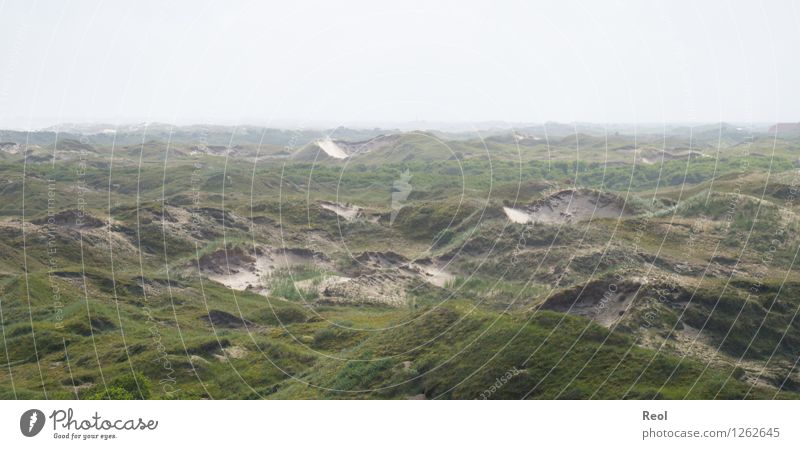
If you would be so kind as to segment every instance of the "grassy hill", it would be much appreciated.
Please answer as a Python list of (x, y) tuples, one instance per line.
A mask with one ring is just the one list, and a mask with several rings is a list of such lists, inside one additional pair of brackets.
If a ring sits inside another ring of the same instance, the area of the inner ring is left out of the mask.
[[(105, 135), (0, 132), (0, 369), (0, 398), (425, 398), (429, 399), (797, 398), (800, 391), (797, 355), (800, 350), (798, 247), (797, 161), (800, 143), (717, 125), (690, 133), (673, 129), (668, 136), (601, 133), (590, 127), (498, 131), (477, 137), (426, 131), (366, 130), (291, 131), (205, 127), (130, 129), (114, 140)], [(338, 157), (314, 157), (327, 135), (342, 153)]]

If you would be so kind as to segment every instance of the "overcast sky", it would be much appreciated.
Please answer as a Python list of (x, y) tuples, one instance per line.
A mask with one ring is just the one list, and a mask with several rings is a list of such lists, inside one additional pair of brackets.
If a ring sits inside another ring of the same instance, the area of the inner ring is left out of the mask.
[(769, 122), (800, 121), (800, 8), (791, 1), (659, 1), (508, 1), (384, 2), (277, 2), (133, 1), (125, 2), (0, 0), (0, 127), (37, 127), (62, 122), (134, 122), (276, 124), (361, 124), (416, 121), (447, 122), (501, 121), (512, 122), (575, 121), (610, 122)]

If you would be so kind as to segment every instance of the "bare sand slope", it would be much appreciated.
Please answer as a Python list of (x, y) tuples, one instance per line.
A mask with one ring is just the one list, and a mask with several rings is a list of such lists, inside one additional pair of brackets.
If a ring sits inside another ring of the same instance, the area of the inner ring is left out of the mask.
[(325, 201), (320, 202), (320, 207), (335, 213), (336, 214), (347, 221), (353, 221), (358, 217), (362, 210), (363, 209), (357, 206), (331, 202)]
[(312, 282), (306, 280), (295, 283), (296, 288), (303, 289), (315, 288), (320, 295), (320, 302), (336, 304), (373, 304), (397, 307), (406, 305), (406, 289), (426, 283), (442, 288), (454, 279), (454, 276), (446, 271), (443, 266), (429, 259), (409, 260), (398, 253), (390, 252), (365, 252), (355, 257), (358, 267), (346, 276), (336, 275), (330, 276), (320, 281)]
[(259, 248), (253, 253), (237, 247), (225, 250), (221, 249), (201, 257), (199, 262), (201, 270), (209, 279), (224, 285), (232, 289), (241, 291), (251, 289), (263, 295), (268, 294), (268, 277), (277, 270), (289, 268), (293, 266), (312, 265), (321, 261), (309, 250), (290, 248)]
[(330, 138), (324, 138), (326, 139), (321, 139), (316, 142), (317, 144), (327, 155), (336, 159), (344, 159), (348, 157), (348, 153)]
[(622, 218), (634, 215), (632, 208), (624, 204), (623, 200), (616, 195), (587, 189), (566, 189), (558, 192), (535, 202), (524, 208), (518, 208), (504, 207), (503, 209), (508, 219), (515, 223), (523, 223), (533, 222), (553, 224), (571, 223), (601, 218)]
[(531, 222), (532, 220), (531, 214), (527, 210), (519, 209), (508, 207), (503, 207), (503, 210), (509, 220), (514, 223), (521, 224), (525, 224)]

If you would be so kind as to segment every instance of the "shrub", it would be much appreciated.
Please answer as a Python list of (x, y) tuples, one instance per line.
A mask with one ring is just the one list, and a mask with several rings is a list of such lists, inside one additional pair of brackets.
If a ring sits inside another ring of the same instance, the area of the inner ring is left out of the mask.
[(149, 399), (151, 396), (151, 381), (140, 372), (135, 372), (121, 376), (111, 381), (105, 389), (101, 387), (93, 390), (87, 394), (84, 398), (94, 400), (120, 400)]
[(86, 397), (86, 399), (93, 400), (134, 400), (134, 395), (130, 392), (121, 387), (113, 386), (106, 389), (98, 391)]

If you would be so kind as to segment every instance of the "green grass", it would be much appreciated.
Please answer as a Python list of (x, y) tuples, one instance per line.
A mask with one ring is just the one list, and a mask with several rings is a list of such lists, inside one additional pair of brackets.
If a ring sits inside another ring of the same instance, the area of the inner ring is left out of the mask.
[[(751, 386), (735, 359), (761, 364), (773, 354), (777, 373), (800, 351), (800, 329), (795, 319), (800, 278), (791, 266), (798, 241), (797, 205), (791, 201), (796, 142), (778, 141), (771, 161), (772, 142), (756, 141), (747, 157), (733, 141), (718, 160), (706, 157), (633, 165), (627, 136), (562, 138), (521, 148), (501, 139), (447, 141), (452, 152), (425, 133), (402, 136), (394, 152), (340, 162), (314, 164), (277, 157), (286, 134), (268, 132), (269, 151), (254, 165), (255, 137), (246, 134), (237, 158), (189, 154), (191, 139), (175, 141), (169, 156), (159, 142), (146, 143), (139, 165), (141, 145), (116, 149), (113, 161), (106, 143), (95, 142), (84, 174), (86, 211), (100, 220), (113, 219), (111, 230), (131, 245), (108, 247), (107, 233), (63, 228), (0, 226), (0, 294), (4, 342), (0, 354), (0, 398), (103, 398), (403, 398), (422, 394), (430, 398), (477, 398), (511, 371), (515, 372), (491, 398), (673, 398), (744, 397)], [(641, 343), (646, 304), (638, 301), (614, 331), (583, 317), (535, 309), (548, 294), (619, 273), (636, 278), (649, 272), (654, 286), (683, 262), (704, 267), (714, 255), (718, 261), (688, 303), (697, 274), (687, 275), (673, 301), (652, 306), (659, 313), (648, 336), (669, 341), (661, 353)], [(457, 277), (443, 289), (424, 283), (410, 293), (407, 307), (319, 304), (317, 288), (326, 276), (359, 271), (351, 256), (367, 250), (441, 259)], [(198, 274), (197, 259), (226, 247), (249, 250), (256, 246), (310, 247), (325, 252), (330, 263), (275, 271), (268, 280), (269, 297), (249, 291), (234, 292)], [(529, 227), (506, 223), (502, 204), (526, 205), (558, 188), (593, 187), (625, 198), (640, 215), (630, 219)], [(34, 151), (25, 167), (25, 219), (47, 219), (48, 179), (52, 179), (57, 211), (77, 208), (76, 161), (67, 156), (49, 165), (45, 146)], [(9, 176), (0, 189), (0, 215), (6, 220), (22, 217), (22, 157), (0, 156), (0, 172)], [(721, 355), (708, 370), (699, 357), (684, 358), (669, 330), (684, 324), (699, 328)], [(354, 204), (382, 217), (379, 222), (340, 220), (317, 204), (322, 200)], [(390, 227), (385, 219), (391, 210), (392, 184), (408, 169), (413, 189)], [(159, 221), (172, 208), (203, 208), (201, 228)], [(796, 397), (800, 388), (790, 380), (782, 390), (757, 387), (746, 397)], [(246, 324), (208, 325), (209, 310), (243, 318)], [(699, 149), (709, 155), (717, 142), (698, 139)], [(727, 272), (737, 261), (740, 271), (726, 284)], [(663, 142), (643, 136), (638, 143), (655, 147)]]

